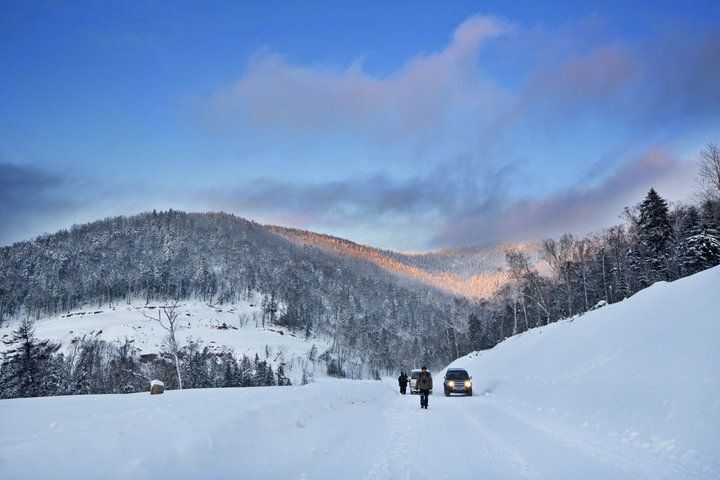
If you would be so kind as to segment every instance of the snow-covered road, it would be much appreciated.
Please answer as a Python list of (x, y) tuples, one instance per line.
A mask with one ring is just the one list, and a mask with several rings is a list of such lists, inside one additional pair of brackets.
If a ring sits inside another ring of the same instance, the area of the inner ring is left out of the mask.
[(367, 473), (357, 478), (430, 479), (470, 478), (495, 479), (518, 478), (541, 479), (659, 479), (710, 478), (645, 450), (640, 450), (619, 442), (606, 439), (591, 432), (575, 429), (549, 419), (546, 415), (518, 410), (495, 396), (454, 397), (448, 398), (440, 395), (430, 397), (430, 409), (420, 410), (418, 397), (398, 396), (387, 402), (382, 413), (382, 420), (375, 431), (376, 450), (368, 464)]
[(184, 479), (204, 478), (325, 479), (411, 479), (480, 478), (487, 480), (520, 478), (551, 479), (690, 479), (713, 478), (713, 474), (659, 454), (552, 420), (546, 414), (519, 409), (493, 395), (466, 397), (430, 396), (430, 409), (420, 410), (418, 396), (401, 396), (386, 382), (328, 380), (302, 387), (190, 390), (155, 396), (145, 394), (66, 397), (1, 401), (0, 406), (0, 471), (3, 479), (163, 478)]

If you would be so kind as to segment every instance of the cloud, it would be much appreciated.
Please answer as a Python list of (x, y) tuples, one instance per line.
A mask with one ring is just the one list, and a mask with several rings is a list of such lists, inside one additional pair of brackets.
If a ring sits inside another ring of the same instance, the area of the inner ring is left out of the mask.
[[(67, 169), (61, 172), (31, 164), (19, 164), (0, 161), (0, 245), (31, 239), (42, 234), (68, 228), (75, 224), (94, 221), (104, 217), (175, 206), (167, 200), (172, 190), (156, 181), (151, 189), (142, 179), (134, 179), (131, 183), (95, 178), (74, 169)], [(127, 196), (128, 191), (141, 191), (139, 195)], [(182, 200), (176, 197), (174, 201), (178, 202)]]
[[(0, 243), (23, 232), (39, 233), (56, 224), (59, 218), (86, 219), (93, 211), (106, 214), (162, 208), (223, 209), (258, 220), (318, 230), (385, 247), (415, 250), (496, 241), (533, 239), (568, 232), (582, 232), (612, 224), (623, 207), (637, 202), (652, 185), (671, 198), (679, 198), (691, 183), (691, 168), (672, 152), (679, 145), (715, 140), (700, 136), (719, 131), (720, 79), (720, 31), (695, 31), (635, 40), (586, 33), (587, 24), (568, 25), (557, 31), (526, 28), (495, 17), (473, 16), (457, 27), (443, 49), (415, 56), (385, 75), (370, 74), (361, 61), (345, 66), (296, 64), (279, 54), (266, 52), (257, 53), (239, 78), (207, 98), (205, 111), (215, 127), (234, 138), (241, 138), (240, 148), (248, 158), (265, 158), (266, 149), (275, 149), (268, 157), (285, 159), (269, 167), (248, 162), (241, 167), (258, 173), (256, 178), (230, 187), (196, 188), (118, 188), (112, 195), (88, 194), (93, 199), (112, 198), (112, 205), (91, 209), (77, 201), (67, 178), (32, 167), (0, 164)], [(323, 155), (326, 144), (352, 145), (353, 154), (369, 161)], [(285, 139), (309, 138), (318, 159), (288, 148)], [(292, 178), (279, 167), (296, 161), (310, 163), (302, 180)], [(373, 156), (405, 165), (413, 169), (373, 164)], [(142, 192), (129, 199), (117, 192), (130, 190)], [(326, 172), (333, 162), (344, 162), (334, 173)], [(324, 178), (336, 174), (335, 180), (309, 181), (305, 178)], [(349, 176), (362, 168), (367, 173)]]
[[(323, 145), (353, 144), (353, 153), (374, 159), (393, 149), (393, 164), (404, 165), (419, 161), (437, 164), (448, 158), (465, 157), (493, 169), (521, 159), (536, 167), (555, 154), (572, 156), (581, 141), (597, 153), (574, 162), (582, 166), (627, 143), (641, 149), (668, 142), (708, 124), (719, 126), (716, 113), (720, 107), (720, 66), (715, 53), (720, 50), (720, 32), (700, 30), (681, 34), (668, 33), (632, 40), (597, 31), (597, 19), (570, 24), (556, 30), (527, 28), (496, 17), (474, 15), (458, 26), (443, 49), (411, 58), (395, 71), (382, 75), (368, 73), (360, 60), (346, 67), (293, 63), (276, 53), (258, 52), (238, 80), (217, 90), (205, 103), (205, 111), (215, 128), (239, 140), (245, 153), (246, 147), (275, 150), (279, 154), (287, 154), (287, 139), (305, 138), (320, 153)], [(312, 148), (303, 143), (296, 151)]]
[[(644, 133), (653, 131), (669, 122), (695, 122), (715, 114), (720, 106), (720, 85), (714, 80), (720, 76), (720, 63), (716, 61), (716, 52), (720, 50), (720, 32), (716, 30), (708, 32), (700, 31), (681, 36), (660, 36), (636, 42), (609, 40), (586, 51), (575, 52), (558, 60), (539, 65), (529, 76), (528, 81), (520, 90), (512, 109), (516, 116), (527, 117), (540, 113), (539, 118), (576, 118), (596, 114), (625, 125), (636, 125)], [(578, 32), (578, 42), (583, 43)]]
[(35, 231), (49, 220), (61, 214), (72, 210), (79, 205), (65, 190), (70, 187), (71, 182), (63, 176), (32, 166), (0, 162), (0, 244), (4, 244), (18, 239), (17, 232), (30, 230)]
[(435, 246), (450, 245), (465, 245), (475, 243), (480, 239), (487, 241), (532, 240), (568, 233), (582, 234), (618, 223), (618, 217), (624, 207), (638, 203), (652, 186), (662, 194), (676, 200), (682, 199), (692, 178), (694, 168), (664, 149), (655, 149), (625, 164), (606, 179), (589, 186), (577, 185), (571, 188), (553, 192), (543, 197), (522, 199), (511, 201), (501, 197), (450, 212), (445, 223), (437, 231), (430, 243)]
[(629, 161), (605, 178), (538, 197), (529, 194), (520, 198), (512, 198), (507, 193), (518, 178), (521, 165), (511, 165), (499, 169), (482, 171), (468, 162), (457, 162), (439, 167), (427, 175), (410, 177), (400, 180), (383, 174), (340, 181), (308, 183), (278, 181), (269, 179), (249, 182), (229, 192), (205, 192), (201, 195), (216, 207), (259, 218), (263, 221), (306, 228), (316, 228), (326, 232), (348, 236), (348, 232), (354, 232), (353, 240), (365, 241), (363, 231), (371, 230), (370, 243), (383, 247), (418, 250), (434, 247), (460, 246), (488, 242), (532, 240), (568, 232), (581, 234), (617, 223), (623, 208), (639, 202), (650, 187), (658, 188), (660, 193), (675, 199), (682, 196), (692, 178), (693, 169), (669, 151), (658, 148)]
[(216, 120), (227, 127), (279, 137), (308, 133), (318, 142), (341, 135), (363, 139), (380, 152), (389, 145), (412, 144), (404, 153), (410, 159), (434, 165), (430, 173), (399, 177), (383, 171), (353, 178), (317, 183), (269, 178), (251, 182), (232, 193), (232, 199), (216, 197), (216, 202), (308, 228), (314, 227), (340, 234), (351, 231), (421, 230), (403, 246), (413, 248), (471, 244), (483, 241), (532, 239), (567, 232), (584, 232), (614, 223), (623, 207), (637, 202), (652, 185), (681, 197), (691, 184), (692, 169), (663, 145), (681, 144), (688, 138), (717, 130), (720, 107), (720, 63), (715, 52), (720, 51), (720, 31), (673, 32), (631, 40), (595, 31), (597, 21), (581, 22), (556, 30), (528, 29), (494, 17), (473, 16), (458, 27), (443, 50), (411, 58), (398, 71), (386, 76), (368, 74), (360, 61), (346, 68), (293, 64), (277, 54), (259, 53), (238, 81), (216, 93), (210, 102)]
[[(322, 182), (300, 182), (267, 178), (248, 181), (229, 189), (185, 189), (181, 196), (171, 186), (157, 192), (157, 196), (128, 200), (117, 193), (128, 189), (88, 189), (89, 180), (74, 180), (35, 167), (0, 163), (0, 244), (105, 216), (161, 208), (224, 210), (264, 222), (313, 229), (381, 247), (417, 251), (432, 248), (518, 240), (534, 240), (567, 232), (580, 234), (617, 223), (622, 208), (637, 203), (651, 186), (670, 199), (680, 199), (693, 178), (693, 169), (669, 151), (657, 148), (627, 162), (603, 178), (585, 180), (584, 184), (538, 196), (530, 191), (519, 199), (509, 194), (515, 184), (524, 182), (521, 163), (493, 169), (478, 166), (466, 159), (445, 163), (426, 174), (400, 178), (384, 174)], [(133, 185), (135, 190), (144, 191), (143, 186)]]
[(456, 29), (448, 46), (439, 52), (410, 59), (396, 72), (386, 77), (372, 76), (364, 71), (361, 63), (357, 62), (346, 68), (318, 67), (291, 64), (280, 55), (267, 53), (256, 54), (241, 79), (217, 92), (210, 101), (209, 111), (216, 122), (233, 126), (239, 129), (265, 132), (269, 130), (289, 132), (293, 135), (305, 131), (317, 133), (342, 131), (386, 139), (426, 134), (440, 122), (446, 121), (458, 108), (484, 108), (492, 104), (497, 93), (497, 87), (480, 74), (474, 65), (485, 42), (504, 34), (509, 29), (504, 21), (490, 17), (474, 16), (465, 21)]

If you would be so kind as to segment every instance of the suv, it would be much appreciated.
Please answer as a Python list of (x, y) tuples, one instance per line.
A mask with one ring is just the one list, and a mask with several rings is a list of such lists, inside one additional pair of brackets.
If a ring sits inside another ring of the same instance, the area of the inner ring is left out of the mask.
[(447, 369), (444, 379), (444, 392), (446, 396), (450, 396), (451, 393), (462, 393), (469, 396), (472, 396), (472, 379), (466, 370), (458, 368)]
[[(420, 392), (417, 386), (417, 382), (421, 373), (421, 369), (414, 369), (410, 371), (410, 394), (419, 394)], [(432, 390), (430, 390), (429, 394), (432, 394)]]

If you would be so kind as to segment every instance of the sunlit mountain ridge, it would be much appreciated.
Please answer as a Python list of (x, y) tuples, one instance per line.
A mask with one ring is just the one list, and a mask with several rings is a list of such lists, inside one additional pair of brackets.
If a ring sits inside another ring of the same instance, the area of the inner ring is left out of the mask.
[(509, 245), (492, 245), (442, 249), (436, 252), (418, 253), (402, 253), (379, 249), (336, 237), (309, 231), (277, 226), (269, 226), (271, 231), (296, 244), (316, 248), (345, 257), (355, 258), (370, 262), (396, 275), (427, 284), (453, 295), (459, 295), (471, 300), (477, 301), (489, 298), (507, 283), (509, 277), (504, 268), (504, 252), (506, 248), (512, 247), (534, 256), (537, 249), (533, 243), (521, 243)]

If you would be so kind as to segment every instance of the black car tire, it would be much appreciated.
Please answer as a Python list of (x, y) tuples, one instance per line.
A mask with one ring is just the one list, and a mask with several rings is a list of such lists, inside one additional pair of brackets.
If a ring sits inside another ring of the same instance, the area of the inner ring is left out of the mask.
[(468, 396), (472, 396), (472, 389), (471, 389), (467, 391), (466, 394)]

